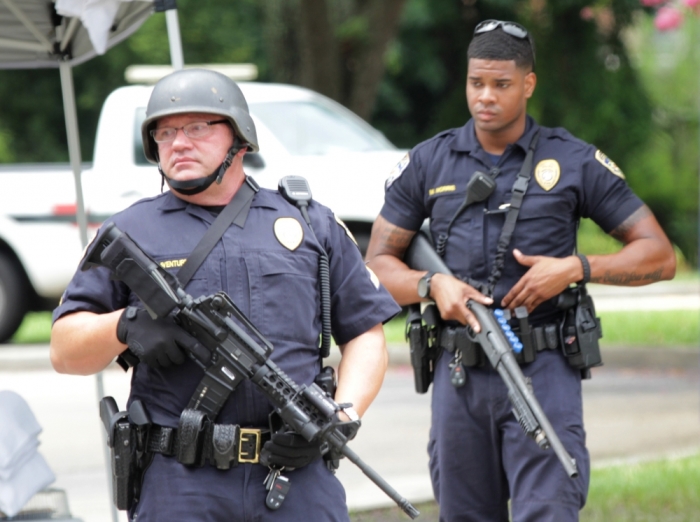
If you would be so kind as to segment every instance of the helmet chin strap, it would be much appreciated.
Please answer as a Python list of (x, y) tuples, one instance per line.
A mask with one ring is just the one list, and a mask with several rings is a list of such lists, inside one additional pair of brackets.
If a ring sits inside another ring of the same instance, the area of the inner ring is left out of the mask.
[(160, 161), (158, 164), (158, 169), (162, 177), (162, 182), (166, 181), (171, 189), (183, 195), (194, 195), (205, 191), (215, 180), (218, 185), (222, 182), (223, 176), (231, 165), (233, 159), (238, 152), (248, 146), (236, 137), (226, 156), (220, 166), (211, 174), (202, 178), (181, 181), (172, 179), (167, 176), (161, 168)]

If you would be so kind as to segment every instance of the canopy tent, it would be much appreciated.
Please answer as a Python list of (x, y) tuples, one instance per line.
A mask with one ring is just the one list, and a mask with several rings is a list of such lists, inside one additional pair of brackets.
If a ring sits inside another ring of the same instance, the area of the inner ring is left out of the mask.
[[(76, 196), (76, 217), (83, 246), (87, 246), (87, 219), (84, 205), (81, 180), (81, 155), (72, 72), (73, 67), (105, 52), (134, 33), (152, 13), (165, 11), (172, 65), (176, 69), (183, 68), (183, 58), (175, 0), (0, 0), (0, 69), (59, 68), (60, 74), (70, 162), (74, 176)], [(104, 397), (102, 374), (98, 372), (96, 381), (98, 398)], [(118, 518), (116, 510), (112, 504), (112, 520), (116, 522)], [(109, 452), (105, 443), (106, 460), (109, 461)], [(111, 474), (108, 470), (108, 481), (111, 489)]]
[(153, 12), (166, 10), (171, 56), (175, 68), (182, 68), (182, 55), (175, 0), (0, 0), (0, 69), (49, 68), (58, 68), (60, 72), (70, 163), (74, 174), (76, 194), (76, 216), (83, 246), (87, 245), (87, 221), (83, 200), (81, 180), (81, 156), (72, 73), (72, 67), (81, 64), (124, 40), (134, 33)]

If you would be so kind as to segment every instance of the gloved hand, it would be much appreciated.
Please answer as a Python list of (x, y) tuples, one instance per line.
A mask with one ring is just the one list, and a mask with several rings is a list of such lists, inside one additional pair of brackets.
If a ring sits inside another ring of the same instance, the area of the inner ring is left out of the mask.
[(320, 445), (320, 441), (309, 442), (301, 435), (291, 432), (281, 432), (273, 434), (271, 440), (265, 443), (260, 454), (260, 462), (266, 466), (273, 466), (279, 468), (283, 467), (290, 470), (303, 467), (309, 464), (321, 456)]
[[(354, 439), (361, 425), (361, 420), (354, 421), (338, 422), (337, 426), (349, 442)], [(345, 457), (340, 451), (332, 447), (323, 457), (329, 470), (334, 472), (339, 468), (340, 460)]]
[(177, 325), (172, 317), (152, 319), (146, 310), (130, 306), (126, 308), (119, 318), (117, 329), (117, 337), (120, 342), (127, 344), (129, 348), (139, 360), (154, 368), (167, 367), (172, 364), (179, 365), (185, 361), (186, 355), (183, 349), (196, 347), (199, 343), (190, 335)]

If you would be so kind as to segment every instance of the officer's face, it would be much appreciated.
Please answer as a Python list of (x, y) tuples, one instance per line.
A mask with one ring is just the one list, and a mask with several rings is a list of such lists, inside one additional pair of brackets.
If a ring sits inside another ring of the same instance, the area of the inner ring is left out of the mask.
[(466, 90), (468, 106), (474, 120), (477, 130), (488, 133), (502, 133), (520, 124), (524, 123), (526, 115), (526, 103), (534, 91), (536, 80), (534, 73), (518, 68), (513, 60), (509, 61), (476, 59), (469, 59)]
[(157, 128), (174, 127), (178, 129), (177, 133), (173, 141), (158, 144), (159, 156), (161, 167), (169, 178), (180, 181), (200, 178), (210, 175), (221, 164), (233, 142), (233, 133), (229, 125), (223, 124), (218, 124), (210, 126), (210, 133), (204, 137), (194, 139), (186, 136), (181, 127), (197, 121), (214, 121), (221, 120), (222, 116), (203, 113), (188, 113), (188, 114), (168, 116), (157, 121)]

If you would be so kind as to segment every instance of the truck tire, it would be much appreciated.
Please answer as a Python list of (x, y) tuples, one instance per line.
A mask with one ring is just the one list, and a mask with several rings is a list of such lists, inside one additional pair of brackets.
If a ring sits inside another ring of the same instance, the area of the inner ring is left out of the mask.
[(0, 251), (0, 343), (4, 343), (10, 340), (20, 325), (28, 308), (28, 293), (24, 275), (13, 259)]

